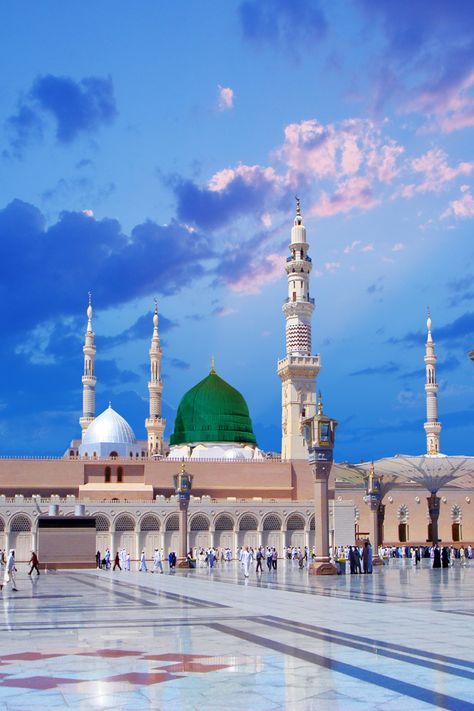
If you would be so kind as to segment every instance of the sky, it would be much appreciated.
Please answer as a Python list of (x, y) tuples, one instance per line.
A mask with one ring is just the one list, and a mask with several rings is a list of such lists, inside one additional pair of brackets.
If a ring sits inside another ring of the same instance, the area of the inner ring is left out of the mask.
[(93, 293), (98, 415), (109, 403), (129, 421), (139, 439), (146, 436), (148, 360), (154, 297), (158, 298), (163, 361), (165, 436), (170, 437), (180, 397), (207, 374), (214, 353), (217, 372), (246, 397), (259, 445), (267, 451), (281, 449), (281, 386), (276, 372), (277, 360), (285, 355), (284, 320), (281, 307), (287, 293), (284, 265), (295, 211), (294, 195), (300, 196), (313, 265), (310, 290), (317, 304), (313, 317), (313, 351), (322, 357), (318, 381), (327, 414), (339, 421), (335, 459), (351, 461), (425, 451), (424, 349), (427, 306), (431, 309), (438, 364), (442, 452), (474, 455), (474, 365), (466, 355), (474, 345), (474, 141), (474, 6), (471, 0), (399, 0), (227, 0), (176, 0), (172, 3), (44, 0), (40, 3), (3, 3), (0, 9), (0, 66), (9, 70), (0, 73), (0, 251), (1, 289), (0, 455), (60, 455), (80, 432), (82, 356), (88, 291)]

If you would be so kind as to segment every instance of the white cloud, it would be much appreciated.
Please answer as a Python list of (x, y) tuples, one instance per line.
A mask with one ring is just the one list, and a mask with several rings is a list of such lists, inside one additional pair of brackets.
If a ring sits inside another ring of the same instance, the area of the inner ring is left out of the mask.
[(219, 94), (218, 101), (218, 111), (224, 111), (232, 109), (234, 106), (234, 91), (229, 87), (223, 87), (220, 85), (218, 85)]

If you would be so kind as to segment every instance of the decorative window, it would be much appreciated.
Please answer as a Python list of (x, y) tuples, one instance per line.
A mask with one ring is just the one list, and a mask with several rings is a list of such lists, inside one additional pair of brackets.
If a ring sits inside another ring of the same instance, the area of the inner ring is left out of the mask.
[(409, 510), (407, 505), (401, 505), (398, 510), (398, 518), (400, 523), (406, 523), (408, 522), (409, 514)]
[(239, 525), (239, 530), (242, 531), (257, 530), (257, 518), (250, 514), (244, 514), (240, 520)]
[(101, 514), (97, 514), (95, 518), (96, 522), (96, 531), (99, 532), (108, 532), (110, 529), (110, 524), (109, 520), (105, 515)]
[(106, 466), (105, 469), (105, 483), (110, 483), (111, 481), (111, 470), (110, 466)]
[(13, 532), (24, 532), (31, 531), (31, 522), (29, 518), (25, 515), (21, 514), (14, 516), (10, 524), (10, 530)]
[(215, 531), (234, 531), (234, 521), (230, 515), (221, 515), (216, 519), (215, 526)]
[(287, 530), (304, 530), (304, 518), (299, 514), (293, 514), (288, 518), (287, 525)]
[(123, 479), (123, 467), (119, 466), (117, 470), (117, 481), (118, 483), (122, 483)]
[(453, 522), (458, 523), (462, 522), (461, 521), (462, 515), (462, 511), (460, 506), (456, 504), (452, 506), (451, 513), (452, 518)]
[(310, 530), (314, 531), (315, 529), (315, 518), (314, 514), (313, 514), (310, 519)]
[(116, 451), (112, 451), (111, 453), (110, 451), (109, 457), (112, 458), (116, 458), (118, 457), (118, 453)]
[(263, 523), (263, 530), (269, 531), (272, 530), (281, 530), (282, 525), (282, 521), (278, 515), (272, 513), (266, 516)]
[(115, 531), (135, 531), (135, 522), (131, 515), (125, 514), (121, 514), (117, 519), (115, 523)]
[(192, 518), (190, 528), (191, 531), (205, 531), (209, 530), (209, 520), (206, 515), (201, 514), (197, 514)]
[(3, 519), (3, 518), (0, 517), (0, 532), (3, 532), (5, 529), (5, 523)]
[(179, 518), (178, 514), (173, 514), (167, 519), (165, 529), (167, 531), (178, 531), (179, 529)]
[(141, 531), (160, 531), (160, 521), (155, 515), (151, 514), (146, 514), (141, 521)]

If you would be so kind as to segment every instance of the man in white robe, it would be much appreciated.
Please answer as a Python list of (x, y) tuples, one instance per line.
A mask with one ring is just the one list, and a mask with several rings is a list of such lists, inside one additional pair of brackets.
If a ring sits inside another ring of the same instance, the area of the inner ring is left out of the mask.
[(158, 572), (158, 570), (162, 573), (163, 573), (163, 569), (161, 552), (156, 548), (155, 547), (153, 559), (154, 567), (153, 572)]
[(147, 566), (146, 562), (145, 551), (142, 551), (140, 558), (139, 568), (139, 572), (147, 572)]
[(240, 555), (240, 561), (244, 571), (244, 575), (247, 579), (249, 576), (249, 571), (251, 563), (253, 559), (252, 553), (250, 551), (248, 546), (247, 546), (241, 550)]

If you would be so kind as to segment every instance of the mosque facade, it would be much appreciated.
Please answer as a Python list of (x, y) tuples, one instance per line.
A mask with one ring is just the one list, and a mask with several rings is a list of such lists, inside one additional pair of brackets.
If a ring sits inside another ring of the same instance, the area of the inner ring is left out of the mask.
[[(298, 200), (286, 264), (288, 294), (283, 306), (286, 335), (286, 353), (277, 366), (282, 388), (282, 445), (280, 457), (270, 457), (258, 447), (248, 407), (242, 394), (219, 376), (213, 363), (209, 374), (182, 396), (168, 443), (165, 438), (166, 423), (162, 416), (161, 350), (158, 311), (155, 303), (150, 351), (149, 412), (145, 422), (147, 438), (139, 441), (128, 422), (110, 406), (97, 416), (95, 410), (95, 344), (92, 303), (89, 295), (84, 346), (83, 405), (80, 421), (81, 438), (72, 441), (62, 458), (0, 458), (0, 549), (16, 547), (18, 560), (25, 560), (36, 547), (38, 521), (42, 516), (87, 514), (95, 517), (97, 550), (126, 548), (135, 559), (143, 549), (150, 558), (155, 547), (176, 551), (178, 543), (178, 504), (172, 481), (181, 461), (194, 478), (189, 514), (189, 542), (191, 547), (230, 547), (268, 545), (277, 547), (314, 545), (316, 526), (312, 478), (303, 422), (317, 413), (316, 381), (321, 365), (319, 355), (312, 354), (311, 320), (315, 302), (310, 293), (311, 256)], [(330, 498), (330, 539), (333, 546), (349, 544), (368, 535), (370, 514), (364, 477), (357, 472), (347, 473), (335, 467), (329, 482)], [(426, 500), (429, 492), (414, 482), (396, 483), (384, 498), (383, 539), (386, 544), (425, 544), (428, 538)], [(442, 487), (439, 529), (443, 543), (465, 544), (474, 542), (474, 474), (468, 474)], [(437, 402), (436, 357), (429, 316), (425, 358), (427, 414), (425, 426), (428, 454), (441, 454)]]

